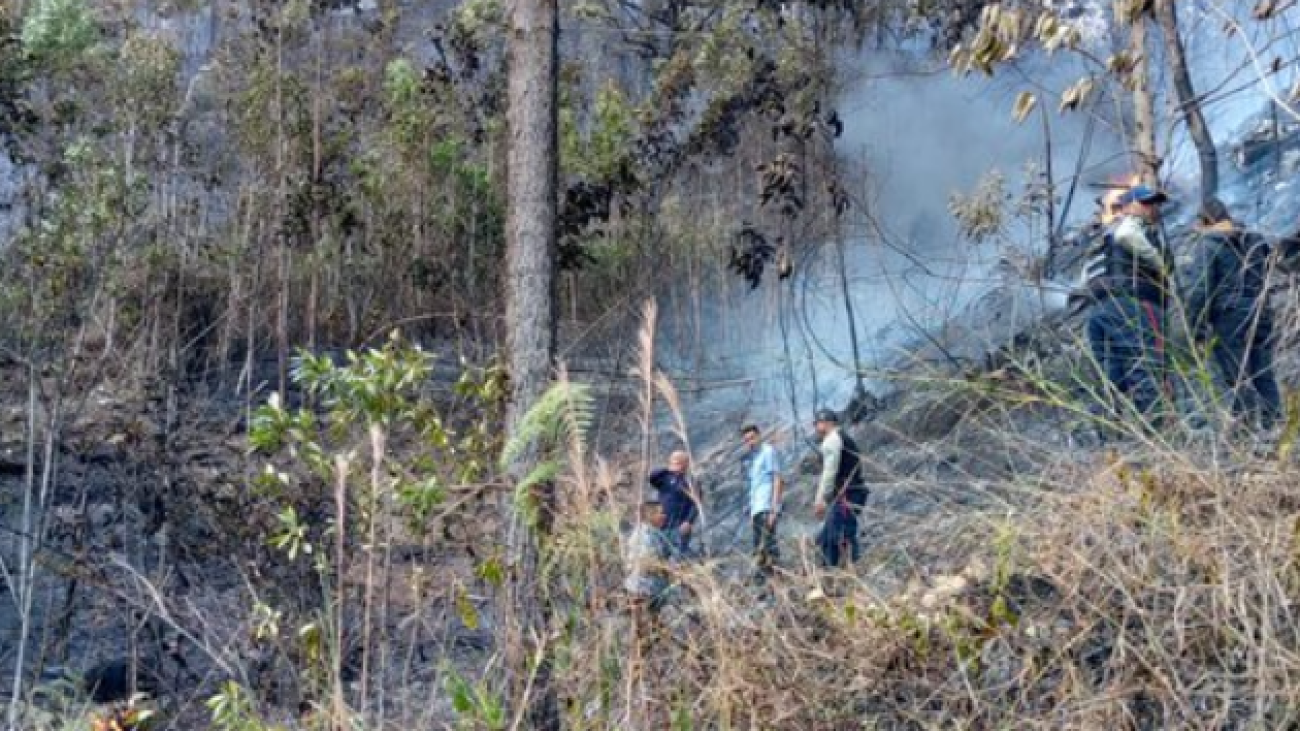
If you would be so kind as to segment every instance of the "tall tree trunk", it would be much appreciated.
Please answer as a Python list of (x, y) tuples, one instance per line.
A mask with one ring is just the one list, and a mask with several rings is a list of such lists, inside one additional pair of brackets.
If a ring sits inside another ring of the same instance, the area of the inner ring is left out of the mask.
[(1150, 82), (1148, 31), (1146, 18), (1144, 14), (1132, 21), (1130, 32), (1130, 51), (1135, 63), (1132, 73), (1131, 84), (1134, 101), (1136, 171), (1143, 183), (1154, 186), (1158, 184), (1161, 161), (1157, 152), (1154, 102)]
[[(507, 433), (512, 434), (527, 411), (543, 393), (550, 381), (555, 350), (556, 263), (556, 227), (558, 208), (558, 0), (515, 0), (511, 11), (509, 49), (507, 268), (507, 354), (512, 392), (507, 411)], [(512, 515), (509, 543), (512, 577), (509, 616), (505, 618), (505, 649), (512, 678), (512, 696), (527, 707), (531, 728), (558, 728), (558, 712), (549, 676), (548, 617), (538, 575), (539, 538), (517, 512)], [(532, 451), (507, 467), (510, 477), (519, 482), (536, 466), (538, 455)]]
[(1174, 89), (1191, 138), (1197, 150), (1201, 171), (1201, 200), (1205, 201), (1217, 195), (1219, 182), (1217, 149), (1203, 114), (1202, 108), (1194, 88), (1180, 31), (1176, 7), (1174, 0), (1157, 0), (1155, 7), (1156, 16), (1162, 30), (1166, 57), (1169, 65)]

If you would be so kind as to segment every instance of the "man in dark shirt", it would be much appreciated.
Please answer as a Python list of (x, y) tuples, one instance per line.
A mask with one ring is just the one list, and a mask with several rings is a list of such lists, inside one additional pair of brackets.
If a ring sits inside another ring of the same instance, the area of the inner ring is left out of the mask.
[(1194, 335), (1208, 347), (1232, 396), (1232, 410), (1238, 417), (1258, 419), (1265, 428), (1271, 427), (1283, 414), (1282, 398), (1273, 369), (1274, 317), (1267, 301), (1273, 259), (1270, 244), (1263, 236), (1240, 228), (1220, 200), (1212, 199), (1204, 203), (1197, 220), (1197, 235), (1192, 241), (1193, 252), (1185, 297), (1187, 317)]
[(669, 536), (678, 552), (683, 555), (687, 555), (699, 512), (698, 496), (689, 476), (689, 457), (685, 452), (677, 451), (670, 455), (668, 468), (654, 470), (649, 477), (649, 482), (657, 491), (665, 513), (664, 532)]
[(1112, 203), (1118, 208), (1107, 215), (1119, 214), (1098, 240), (1084, 269), (1086, 295), (1092, 302), (1086, 330), (1093, 355), (1109, 385), (1130, 400), (1133, 407), (1146, 418), (1152, 416), (1164, 390), (1164, 322), (1172, 260), (1156, 226), (1159, 219), (1159, 206), (1168, 200), (1164, 193), (1139, 184), (1119, 195)]

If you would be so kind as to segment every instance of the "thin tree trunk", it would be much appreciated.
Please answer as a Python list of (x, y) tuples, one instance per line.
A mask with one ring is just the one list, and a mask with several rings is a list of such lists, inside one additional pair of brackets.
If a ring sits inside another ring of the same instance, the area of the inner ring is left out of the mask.
[(1132, 73), (1132, 88), (1134, 108), (1135, 146), (1137, 173), (1143, 182), (1153, 186), (1158, 184), (1161, 161), (1157, 153), (1154, 101), (1150, 84), (1150, 69), (1148, 47), (1148, 30), (1145, 16), (1137, 18), (1131, 25), (1130, 50), (1136, 64)]
[(278, 392), (282, 395), (287, 394), (289, 337), (288, 328), (289, 296), (288, 292), (290, 279), (289, 272), (290, 259), (286, 237), (287, 165), (283, 82), (284, 68), (283, 29), (276, 28), (276, 49), (277, 59), (275, 89), (276, 129), (276, 175), (278, 179), (274, 221), (276, 230), (278, 279), (277, 308), (276, 319)]
[(28, 366), (28, 399), (26, 429), (25, 477), (24, 494), (19, 543), (19, 558), (17, 582), (14, 593), (18, 604), (20, 625), (15, 654), (13, 682), (6, 726), (12, 731), (18, 729), (19, 713), (24, 690), (27, 638), (30, 632), (29, 588), (29, 576), (34, 570), (34, 553), (36, 549), (33, 532), (35, 522), (36, 462), (36, 445), (38, 426), (38, 383), (39, 373), (33, 361)]
[(842, 226), (836, 221), (835, 245), (842, 297), (843, 297), (848, 327), (853, 354), (855, 384), (854, 403), (859, 405), (866, 394), (860, 345), (856, 328), (856, 320), (847, 268), (846, 246)]
[(1161, 27), (1164, 39), (1165, 55), (1169, 65), (1174, 89), (1191, 138), (1196, 148), (1201, 168), (1201, 200), (1205, 201), (1217, 195), (1219, 184), (1218, 160), (1217, 149), (1206, 121), (1191, 77), (1174, 0), (1158, 0), (1155, 6), (1157, 19)]
[(322, 196), (323, 178), (323, 122), (324, 70), (327, 64), (330, 16), (327, 12), (322, 17), (316, 57), (315, 86), (313, 96), (311, 210), (311, 256), (307, 262), (310, 276), (305, 326), (309, 351), (316, 352), (321, 268), (324, 257), (321, 251), (324, 235)]
[[(558, 180), (558, 0), (515, 0), (510, 19), (509, 58), (507, 269), (507, 354), (512, 392), (507, 412), (507, 434), (512, 434), (526, 412), (538, 400), (550, 381), (555, 349), (556, 278), (555, 265)], [(516, 691), (514, 702), (527, 705), (531, 728), (558, 728), (558, 711), (550, 677), (549, 653), (546, 648), (548, 614), (538, 586), (538, 538), (518, 513), (513, 511), (508, 543), (511, 566), (510, 606), (503, 623), (511, 688)], [(539, 456), (531, 451), (506, 468), (516, 482), (532, 471)]]
[(335, 651), (331, 671), (331, 731), (337, 731), (346, 728), (348, 715), (342, 676), (346, 655), (343, 611), (346, 599), (346, 577), (348, 568), (346, 561), (347, 531), (347, 490), (350, 468), (349, 458), (345, 455), (336, 455), (334, 462), (336, 539), (334, 548), (335, 552), (335, 609), (333, 618)]

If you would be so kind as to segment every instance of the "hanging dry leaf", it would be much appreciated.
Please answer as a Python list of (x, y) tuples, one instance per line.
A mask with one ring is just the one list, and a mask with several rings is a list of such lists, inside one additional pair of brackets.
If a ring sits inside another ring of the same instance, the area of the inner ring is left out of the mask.
[(1114, 6), (1115, 14), (1124, 24), (1130, 25), (1150, 14), (1153, 8), (1153, 0), (1115, 0)]
[(1023, 123), (1037, 106), (1038, 102), (1037, 96), (1031, 92), (1023, 92), (1018, 95), (1014, 106), (1013, 115), (1014, 120), (1018, 123)]
[(1266, 21), (1274, 18), (1296, 5), (1296, 0), (1260, 0), (1256, 5), (1253, 11), (1253, 16), (1256, 21)]
[(1095, 81), (1090, 77), (1085, 77), (1067, 89), (1062, 95), (1059, 111), (1063, 112), (1077, 110), (1091, 95), (1095, 88)]
[(1107, 68), (1109, 72), (1117, 76), (1124, 77), (1130, 75), (1138, 65), (1139, 57), (1127, 51), (1119, 51), (1107, 59)]

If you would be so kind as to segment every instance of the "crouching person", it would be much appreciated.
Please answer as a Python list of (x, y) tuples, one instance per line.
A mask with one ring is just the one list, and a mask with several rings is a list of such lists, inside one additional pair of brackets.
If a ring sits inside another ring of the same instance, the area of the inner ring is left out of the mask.
[(666, 518), (664, 508), (658, 500), (650, 499), (642, 504), (639, 511), (638, 522), (628, 541), (626, 551), (627, 576), (625, 582), (625, 588), (631, 601), (633, 613), (637, 615), (656, 612), (662, 607), (670, 586), (668, 563), (673, 557), (674, 549), (669, 536), (663, 531)]

